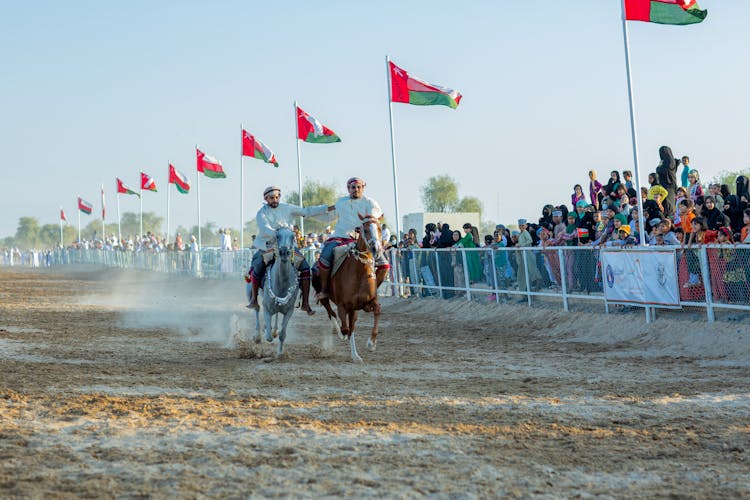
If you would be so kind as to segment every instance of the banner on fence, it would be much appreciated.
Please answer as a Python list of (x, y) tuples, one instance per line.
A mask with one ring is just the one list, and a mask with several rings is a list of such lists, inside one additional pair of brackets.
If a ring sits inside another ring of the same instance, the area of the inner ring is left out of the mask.
[(606, 251), (601, 252), (602, 269), (605, 280), (604, 288), (606, 301), (616, 303), (633, 303), (666, 307), (678, 308), (680, 299), (675, 256), (674, 251), (667, 251), (649, 250), (630, 252)]

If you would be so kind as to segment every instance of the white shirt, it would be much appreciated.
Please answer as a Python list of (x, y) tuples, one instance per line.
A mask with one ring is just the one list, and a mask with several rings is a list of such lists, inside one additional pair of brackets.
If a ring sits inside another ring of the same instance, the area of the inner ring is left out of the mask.
[(268, 204), (264, 204), (257, 213), (256, 220), (258, 227), (258, 234), (253, 247), (260, 249), (266, 249), (268, 245), (275, 243), (275, 230), (281, 227), (287, 227), (292, 228), (294, 224), (294, 218), (301, 216), (305, 217), (325, 214), (327, 211), (327, 205), (322, 205), (306, 207), (302, 208), (295, 205), (281, 203), (275, 208), (271, 208)]
[(355, 229), (360, 227), (363, 222), (359, 219), (359, 215), (369, 215), (379, 219), (383, 214), (382, 210), (376, 201), (365, 196), (359, 199), (355, 199), (348, 197), (343, 197), (336, 201), (335, 206), (335, 212), (338, 217), (333, 233), (330, 237), (351, 238), (355, 237)]

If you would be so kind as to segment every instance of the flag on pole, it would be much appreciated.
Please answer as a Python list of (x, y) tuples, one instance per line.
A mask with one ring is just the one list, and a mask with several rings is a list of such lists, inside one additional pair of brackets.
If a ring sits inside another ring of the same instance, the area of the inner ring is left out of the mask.
[(174, 184), (179, 192), (183, 194), (187, 194), (189, 192), (191, 185), (186, 175), (179, 171), (171, 164), (169, 164), (169, 184)]
[(638, 21), (672, 25), (683, 25), (699, 23), (703, 21), (707, 15), (707, 10), (700, 10), (696, 0), (625, 0), (625, 16), (626, 20)]
[(157, 192), (157, 190), (154, 178), (143, 172), (141, 172), (141, 189), (143, 190)]
[(105, 220), (106, 216), (106, 215), (105, 194), (103, 184), (101, 187), (101, 194), (102, 214), (102, 220)]
[(140, 197), (140, 193), (136, 192), (128, 187), (118, 178), (116, 178), (117, 184), (117, 191), (118, 193), (134, 195)]
[(61, 207), (60, 212), (60, 220), (66, 222), (67, 222), (67, 218), (66, 217), (63, 209)]
[(274, 165), (276, 167), (278, 167), (278, 162), (274, 154), (266, 145), (243, 129), (242, 132), (242, 155), (252, 157)]
[(330, 129), (322, 124), (316, 119), (297, 106), (297, 119), (298, 139), (306, 142), (317, 143), (328, 143), (341, 142), (341, 139)]
[(225, 178), (226, 174), (223, 170), (221, 162), (215, 158), (204, 154), (200, 149), (196, 148), (197, 164), (197, 171), (203, 173), (206, 177), (213, 178)]
[(93, 204), (90, 203), (84, 200), (80, 197), (78, 197), (78, 207), (80, 211), (88, 215), (92, 213), (93, 208)]
[(391, 101), (416, 105), (444, 105), (455, 109), (460, 102), (462, 96), (458, 91), (427, 82), (411, 75), (406, 71), (389, 61), (391, 81)]

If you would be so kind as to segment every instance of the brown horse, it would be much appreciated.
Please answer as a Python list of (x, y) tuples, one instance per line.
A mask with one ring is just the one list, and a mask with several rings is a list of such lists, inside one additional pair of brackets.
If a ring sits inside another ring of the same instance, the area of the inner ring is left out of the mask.
[[(374, 313), (374, 326), (367, 344), (370, 350), (375, 351), (381, 307), (377, 299), (377, 289), (384, 280), (389, 269), (375, 269), (375, 256), (382, 252), (381, 236), (379, 219), (369, 215), (363, 216), (360, 213), (359, 217), (362, 223), (356, 245), (350, 250), (336, 273), (330, 278), (329, 297), (321, 299), (321, 304), (327, 312), (330, 319), (335, 322), (337, 316), (340, 321), (340, 330), (342, 337), (349, 337), (352, 361), (357, 362), (363, 361), (356, 351), (354, 330), (359, 310)], [(317, 292), (321, 289), (318, 277), (313, 276), (313, 285)], [(338, 317), (332, 309), (330, 301), (337, 305)]]

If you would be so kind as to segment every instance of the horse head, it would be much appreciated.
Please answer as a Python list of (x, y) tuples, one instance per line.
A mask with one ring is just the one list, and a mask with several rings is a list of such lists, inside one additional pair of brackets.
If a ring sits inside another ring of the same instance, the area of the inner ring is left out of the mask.
[(370, 215), (363, 215), (358, 213), (358, 217), (362, 222), (360, 237), (366, 244), (370, 253), (374, 256), (379, 256), (382, 252), (381, 232), (380, 223), (380, 219)]
[(281, 261), (286, 262), (289, 260), (294, 250), (295, 236), (294, 232), (287, 227), (279, 227), (276, 231), (276, 240), (278, 256)]

